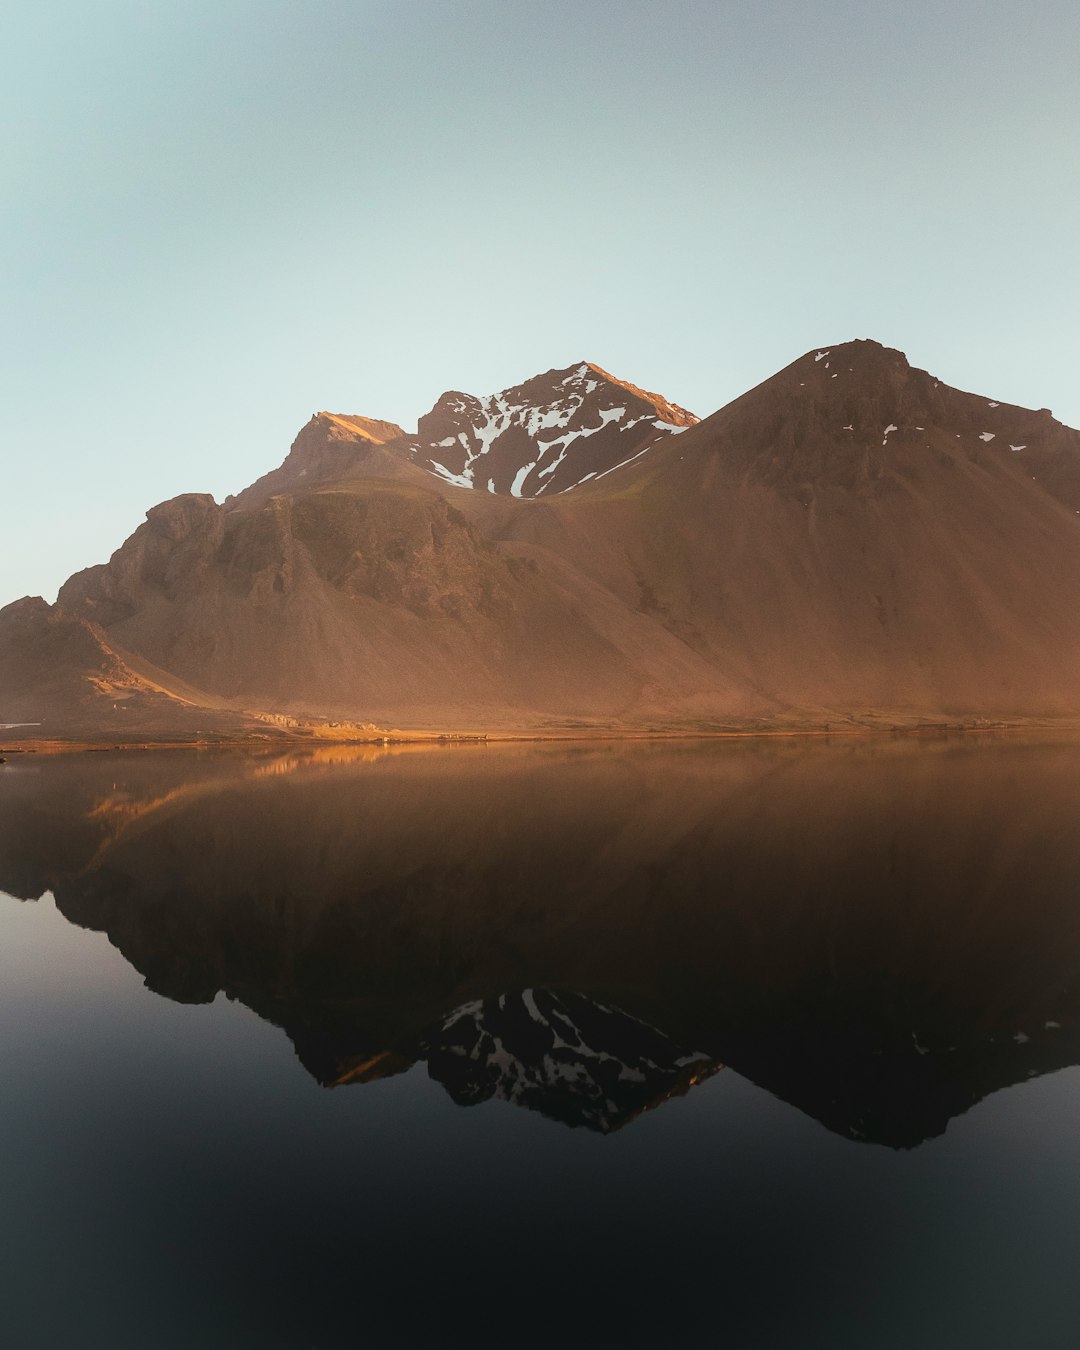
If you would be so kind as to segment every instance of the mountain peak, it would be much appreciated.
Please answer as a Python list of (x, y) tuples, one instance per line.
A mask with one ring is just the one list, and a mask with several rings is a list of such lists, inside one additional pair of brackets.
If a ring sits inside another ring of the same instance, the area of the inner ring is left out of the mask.
[(593, 362), (583, 361), (571, 366), (553, 369), (495, 394), (479, 397), (453, 390), (443, 394), (429, 414), (419, 420), (417, 435), (409, 444), (416, 465), (457, 486), (517, 497), (533, 497), (567, 492), (586, 481), (600, 477), (643, 455), (653, 444), (698, 423), (699, 418), (667, 400), (614, 377)]
[(342, 479), (349, 476), (366, 460), (386, 457), (381, 447), (405, 442), (406, 434), (403, 428), (391, 422), (356, 415), (319, 411), (313, 414), (294, 439), (288, 455), (281, 465), (226, 502), (227, 507), (253, 505), (276, 493)]
[(343, 432), (350, 437), (358, 436), (378, 446), (403, 438), (406, 434), (403, 429), (394, 423), (350, 414), (336, 414), (325, 410), (315, 413), (313, 420), (333, 435), (334, 431)]
[(742, 466), (754, 480), (787, 487), (802, 495), (812, 486), (861, 484), (860, 492), (887, 491), (906, 475), (923, 474), (928, 461), (1012, 466), (1075, 512), (1080, 508), (1080, 464), (1071, 448), (1075, 434), (1060, 426), (1046, 409), (1034, 411), (957, 389), (911, 363), (903, 352), (867, 338), (813, 348), (712, 416), (704, 426), (718, 435), (729, 464)]
[[(772, 378), (776, 381), (793, 375), (804, 387), (825, 388), (834, 393), (833, 381), (842, 386), (855, 384), (861, 387), (903, 383), (916, 372), (903, 352), (870, 339), (856, 339), (837, 344), (829, 344), (811, 349)], [(810, 379), (816, 382), (812, 387), (809, 383)]]

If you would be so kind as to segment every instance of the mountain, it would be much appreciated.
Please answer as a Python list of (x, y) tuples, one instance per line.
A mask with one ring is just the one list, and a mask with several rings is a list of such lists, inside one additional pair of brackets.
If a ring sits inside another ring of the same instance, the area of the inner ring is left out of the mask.
[(324, 412), (316, 412), (296, 437), (284, 462), (235, 497), (226, 500), (225, 507), (241, 507), (263, 502), (274, 495), (348, 477), (358, 471), (395, 478), (402, 468), (400, 455), (382, 450), (386, 446), (397, 447), (405, 442), (405, 432), (395, 424), (352, 415)]
[[(905, 726), (922, 723), (1075, 719), (1080, 702), (1080, 435), (1052, 417), (954, 389), (873, 341), (815, 349), (704, 421), (582, 362), (485, 398), (446, 393), (411, 436), (390, 422), (320, 412), (302, 429), (283, 465), (223, 505), (196, 493), (159, 505), (108, 563), (77, 574), (62, 588), (56, 606), (0, 610), (0, 645), (19, 644), (17, 679), (0, 666), (0, 718), (114, 730), (113, 700), (78, 663), (42, 657), (50, 624), (79, 623), (128, 664), (144, 662), (158, 693), (250, 723), (250, 715), (446, 730), (641, 728), (680, 730)], [(175, 704), (155, 704), (162, 725), (188, 726)]]
[(196, 690), (113, 645), (97, 625), (45, 604), (40, 598), (26, 598), (0, 611), (3, 639), (0, 643), (0, 682), (5, 720), (17, 724), (5, 736), (42, 735), (77, 739), (83, 732), (110, 727), (121, 737), (152, 737), (165, 726), (175, 734), (232, 736), (246, 730), (249, 721), (200, 690)]
[(378, 477), (430, 487), (431, 476), (440, 482), (519, 498), (561, 494), (640, 458), (651, 446), (698, 423), (699, 418), (662, 398), (616, 378), (589, 362), (551, 371), (496, 394), (480, 397), (455, 391), (444, 393), (430, 412), (419, 419), (417, 434), (410, 436), (396, 424), (350, 415), (318, 411), (300, 432), (282, 464), (225, 505), (252, 507), (277, 493), (363, 477)]
[(521, 498), (564, 493), (639, 459), (655, 443), (697, 424), (698, 417), (660, 397), (616, 379), (590, 362), (545, 373), (510, 389), (482, 398), (456, 392), (445, 393), (429, 414), (419, 420), (418, 435), (408, 442), (415, 463), (453, 484)]

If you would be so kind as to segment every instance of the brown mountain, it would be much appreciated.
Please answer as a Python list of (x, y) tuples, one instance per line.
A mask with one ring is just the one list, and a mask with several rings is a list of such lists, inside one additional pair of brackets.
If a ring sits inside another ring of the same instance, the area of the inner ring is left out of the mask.
[(4, 720), (14, 723), (19, 738), (40, 737), (77, 738), (86, 733), (112, 730), (126, 738), (152, 738), (161, 731), (190, 736), (212, 734), (232, 736), (249, 726), (249, 721), (218, 700), (112, 644), (99, 626), (35, 598), (26, 598), (0, 610), (3, 640), (0, 644), (0, 682)]
[(475, 729), (605, 726), (677, 729), (1075, 718), (1080, 703), (1080, 434), (1039, 413), (954, 390), (873, 341), (813, 351), (704, 421), (582, 363), (484, 399), (445, 394), (412, 438), (391, 424), (321, 412), (301, 432), (283, 466), (222, 506), (195, 494), (159, 506), (107, 564), (75, 575), (55, 606), (0, 610), (0, 719), (91, 724), (105, 703), (82, 665), (41, 655), (49, 625), (76, 621), (125, 661), (147, 663), (157, 690), (234, 715), (249, 709), (410, 727)]

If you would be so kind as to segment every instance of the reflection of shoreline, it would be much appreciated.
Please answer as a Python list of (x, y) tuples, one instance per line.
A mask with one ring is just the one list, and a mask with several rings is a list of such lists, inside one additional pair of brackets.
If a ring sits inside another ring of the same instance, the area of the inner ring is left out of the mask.
[[(1080, 753), (1071, 745), (956, 739), (938, 742), (590, 744), (482, 747), (441, 754), (377, 751), (249, 758), (229, 754), (84, 756), (6, 767), (0, 782), (0, 888), (28, 899), (50, 888), (70, 922), (104, 932), (155, 991), (182, 1002), (210, 1001), (222, 990), (288, 1033), (304, 1066), (324, 1084), (362, 1083), (425, 1058), (454, 1075), (438, 1030), (457, 1009), (480, 1008), (476, 1045), (528, 989), (609, 1009), (714, 1063), (721, 1062), (846, 1135), (910, 1148), (992, 1090), (1079, 1060), (1073, 1028), (1080, 1024), (1080, 935), (1071, 808), (1080, 782)], [(520, 1053), (517, 1081), (549, 1081)], [(610, 1060), (634, 1067), (632, 1036)], [(518, 1007), (513, 1037), (536, 1034)]]
[(361, 764), (373, 764), (390, 757), (415, 751), (428, 752), (445, 748), (431, 745), (385, 746), (320, 746), (300, 752), (238, 757), (226, 754), (208, 757), (219, 770), (232, 770), (178, 786), (158, 795), (141, 795), (114, 788), (87, 809), (86, 820), (103, 826), (103, 836), (96, 851), (85, 863), (86, 870), (92, 870), (104, 861), (108, 853), (128, 831), (156, 817), (202, 798), (232, 791), (244, 784), (262, 779)]

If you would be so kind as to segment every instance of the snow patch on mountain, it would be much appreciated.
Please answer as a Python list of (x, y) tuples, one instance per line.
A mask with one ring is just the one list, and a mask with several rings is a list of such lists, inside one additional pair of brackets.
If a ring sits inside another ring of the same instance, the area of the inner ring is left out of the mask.
[(585, 362), (566, 369), (548, 372), (511, 389), (480, 397), (455, 393), (445, 394), (421, 423), (408, 448), (417, 465), (454, 486), (519, 497), (566, 492), (637, 459), (645, 449), (696, 424), (698, 418), (666, 400), (611, 377), (597, 367)]

